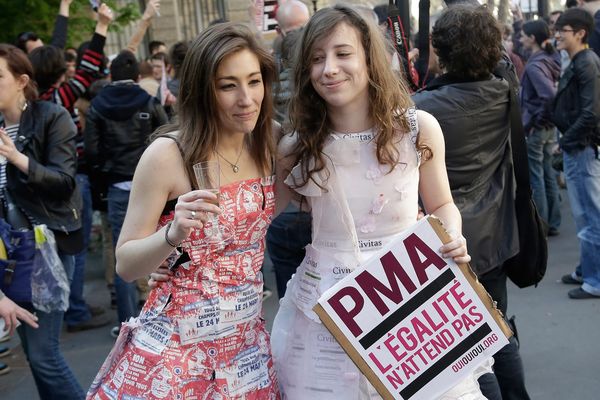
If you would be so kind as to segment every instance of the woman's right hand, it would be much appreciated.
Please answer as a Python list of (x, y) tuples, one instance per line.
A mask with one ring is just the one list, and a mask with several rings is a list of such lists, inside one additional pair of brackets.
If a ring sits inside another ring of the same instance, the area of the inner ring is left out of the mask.
[(5, 330), (8, 330), (11, 336), (18, 324), (18, 319), (26, 323), (34, 328), (38, 328), (38, 323), (37, 325), (38, 317), (16, 304), (5, 295), (0, 301), (0, 317), (4, 319), (5, 323)]
[(218, 200), (216, 195), (205, 190), (194, 190), (179, 197), (175, 209), (174, 218), (169, 233), (169, 240), (173, 243), (179, 244), (188, 237), (193, 229), (201, 229), (208, 219), (207, 213), (212, 213), (217, 215), (221, 213), (221, 209), (215, 204)]

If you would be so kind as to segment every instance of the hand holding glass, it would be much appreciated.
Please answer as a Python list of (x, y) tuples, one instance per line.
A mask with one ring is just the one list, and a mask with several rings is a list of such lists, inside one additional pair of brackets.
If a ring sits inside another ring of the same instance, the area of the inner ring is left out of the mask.
[[(199, 189), (213, 193), (217, 197), (216, 201), (209, 201), (218, 206), (219, 206), (220, 180), (220, 166), (218, 161), (205, 161), (194, 165), (193, 168)], [(207, 213), (207, 222), (205, 225), (204, 230), (208, 243), (222, 243), (228, 235), (219, 227), (218, 216), (212, 213)]]

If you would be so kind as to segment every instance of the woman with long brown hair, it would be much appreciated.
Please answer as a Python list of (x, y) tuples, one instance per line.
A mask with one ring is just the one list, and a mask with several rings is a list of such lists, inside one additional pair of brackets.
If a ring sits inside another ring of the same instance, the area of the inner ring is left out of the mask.
[[(147, 398), (250, 399), (277, 399), (279, 395), (270, 353), (269, 337), (262, 316), (262, 262), (266, 229), (274, 211), (271, 88), (274, 76), (274, 65), (270, 56), (258, 43), (250, 30), (242, 25), (225, 23), (213, 26), (201, 34), (191, 45), (182, 67), (178, 107), (179, 123), (163, 128), (141, 158), (134, 177), (129, 206), (117, 247), (117, 271), (127, 282), (148, 275), (166, 261), (172, 273), (172, 278), (152, 291), (139, 317), (123, 324), (116, 344), (89, 391), (88, 398), (121, 398), (124, 394)], [(220, 187), (218, 196), (206, 190), (199, 190), (192, 165), (215, 160), (220, 164)], [(204, 224), (216, 216), (223, 235), (220, 241), (213, 240), (216, 235), (214, 223), (210, 230)]]
[[(61, 263), (67, 278), (72, 280), (75, 260), (70, 250), (77, 232), (81, 227), (81, 199), (75, 179), (76, 167), (75, 126), (66, 110), (58, 105), (39, 100), (32, 65), (26, 54), (15, 46), (0, 43), (0, 158), (0, 222), (0, 237), (6, 249), (0, 259), (0, 315), (5, 318), (10, 331), (16, 328), (30, 367), (41, 399), (81, 399), (85, 394), (61, 353), (59, 340), (64, 313), (61, 307), (41, 309), (40, 302), (34, 300), (31, 283), (35, 254), (34, 225), (45, 224), (54, 234)], [(16, 317), (25, 323), (16, 327)], [(58, 297), (54, 290), (52, 300)], [(8, 321), (7, 314), (13, 317)]]
[[(341, 6), (319, 10), (308, 23), (302, 36), (295, 76), (296, 92), (292, 100), (290, 113), (294, 133), (284, 137), (280, 143), (280, 165), (278, 169), (278, 208), (286, 207), (287, 185), (307, 199), (312, 211), (312, 244), (306, 247), (306, 257), (289, 284), (274, 323), (272, 334), (273, 354), (284, 399), (357, 400), (380, 398), (312, 310), (321, 294), (418, 220), (419, 195), (427, 212), (440, 218), (454, 239), (440, 249), (442, 254), (460, 263), (470, 260), (461, 230), (461, 217), (452, 199), (445, 168), (443, 135), (437, 122), (430, 114), (414, 110), (406, 84), (392, 72), (381, 34), (349, 7)], [(448, 393), (445, 398), (481, 399), (475, 380), (470, 379)]]

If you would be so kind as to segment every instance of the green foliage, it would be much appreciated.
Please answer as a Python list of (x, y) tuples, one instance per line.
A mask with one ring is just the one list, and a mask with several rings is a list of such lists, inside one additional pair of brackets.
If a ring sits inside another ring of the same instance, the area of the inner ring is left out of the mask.
[[(14, 43), (18, 34), (27, 31), (32, 31), (39, 35), (45, 43), (49, 42), (52, 35), (55, 20), (59, 10), (60, 0), (0, 0), (0, 43)], [(94, 14), (88, 0), (74, 0), (70, 7), (67, 46), (77, 47), (80, 43), (91, 38), (96, 23)], [(124, 1), (106, 0), (107, 4), (114, 10), (115, 19), (109, 27), (109, 31), (120, 31), (123, 27), (140, 18), (139, 3), (135, 1)]]

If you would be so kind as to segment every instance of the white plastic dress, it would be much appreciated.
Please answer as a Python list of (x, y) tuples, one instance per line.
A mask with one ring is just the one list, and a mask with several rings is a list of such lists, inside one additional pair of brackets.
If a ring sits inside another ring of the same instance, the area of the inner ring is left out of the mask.
[[(397, 148), (400, 153), (400, 163), (389, 173), (389, 167), (378, 164), (373, 131), (349, 134), (332, 133), (324, 146), (327, 162), (327, 169), (318, 173), (315, 180), (296, 190), (306, 197), (312, 209), (313, 241), (306, 249), (306, 256), (289, 283), (275, 320), (272, 332), (272, 348), (274, 363), (284, 400), (363, 400), (380, 399), (380, 397), (312, 310), (320, 295), (349, 273), (397, 235), (417, 221), (420, 154), (416, 150), (417, 125), (416, 111), (412, 109), (407, 113), (412, 128), (411, 133), (398, 136)], [(460, 383), (440, 399), (468, 400), (484, 399), (476, 382), (479, 373)], [(297, 165), (285, 182), (293, 186), (295, 181), (300, 182), (300, 169)], [(481, 373), (492, 372), (489, 365)]]

